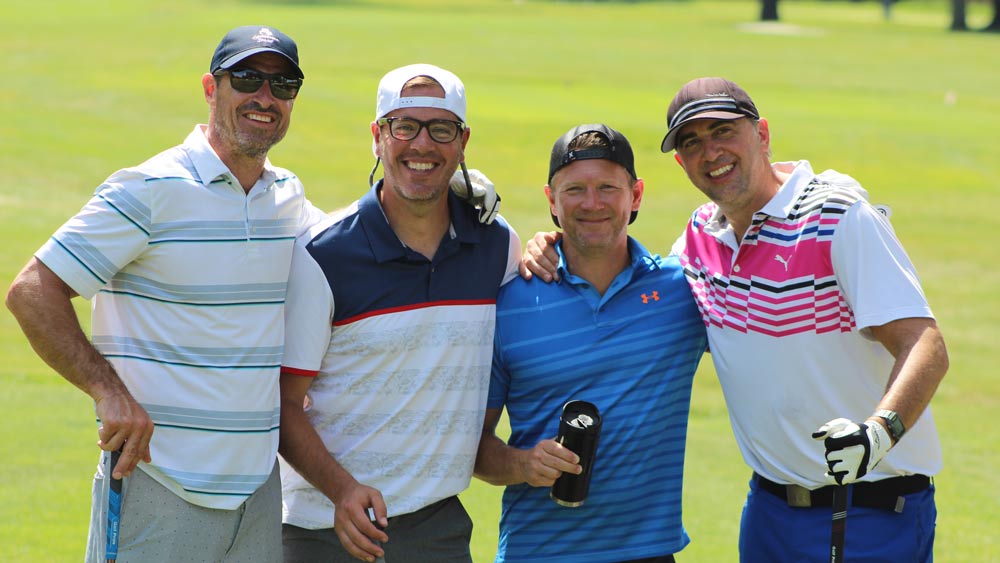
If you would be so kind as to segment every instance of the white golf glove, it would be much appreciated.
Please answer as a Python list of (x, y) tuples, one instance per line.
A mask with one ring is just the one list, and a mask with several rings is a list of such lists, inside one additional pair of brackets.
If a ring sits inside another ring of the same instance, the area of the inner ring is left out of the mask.
[(474, 207), (479, 210), (479, 221), (483, 224), (491, 224), (495, 219), (498, 213), (501, 199), (496, 192), (494, 185), (485, 174), (476, 169), (469, 169), (468, 172), (471, 183), (472, 193), (469, 192), (462, 169), (460, 167), (453, 175), (449, 183), (450, 190)]
[(811, 435), (814, 439), (823, 440), (826, 448), (826, 458), (829, 469), (826, 474), (829, 481), (842, 485), (852, 483), (865, 475), (877, 465), (890, 449), (892, 445), (888, 431), (880, 424), (876, 422), (858, 424), (845, 418), (837, 418), (826, 423)]

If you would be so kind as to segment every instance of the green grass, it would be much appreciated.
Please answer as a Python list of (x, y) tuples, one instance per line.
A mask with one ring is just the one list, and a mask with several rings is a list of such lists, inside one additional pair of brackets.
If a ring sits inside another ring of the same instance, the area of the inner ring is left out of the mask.
[[(523, 236), (551, 228), (542, 192), (551, 142), (573, 124), (604, 120), (630, 137), (648, 191), (633, 234), (653, 249), (666, 251), (700, 197), (670, 157), (659, 152), (668, 101), (679, 86), (697, 75), (725, 75), (747, 87), (771, 126), (775, 159), (809, 158), (817, 170), (833, 167), (859, 178), (876, 201), (892, 205), (894, 226), (912, 256), (950, 347), (952, 366), (933, 403), (945, 453), (945, 468), (938, 478), (937, 562), (1000, 561), (999, 443), (992, 423), (1000, 405), (1000, 378), (995, 377), (999, 287), (996, 208), (1000, 202), (1000, 76), (995, 59), (1000, 35), (948, 33), (948, 2), (911, 0), (894, 5), (892, 21), (885, 22), (878, 2), (781, 1), (782, 24), (759, 27), (757, 1), (574, 2), (466, 1), (457, 0), (217, 2), (125, 0), (23, 2), (0, 0), (5, 28), (0, 44), (5, 55), (0, 159), (5, 181), (0, 198), (0, 290), (4, 290), (23, 263), (111, 172), (177, 143), (207, 114), (199, 82), (220, 35), (235, 25), (268, 22), (298, 40), (306, 79), (288, 138), (271, 153), (274, 161), (297, 172), (316, 204), (331, 210), (363, 194), (372, 161), (368, 133), (377, 81), (386, 70), (413, 62), (433, 62), (456, 72), (467, 84), (472, 138), (467, 155), (470, 166), (485, 170), (503, 193), (503, 212)], [(0, 403), (9, 420), (3, 428), (4, 457), (0, 469), (0, 561), (74, 561), (82, 558), (89, 510), (89, 484), (97, 454), (92, 407), (86, 397), (37, 360), (9, 313), (0, 314)], [(694, 542), (681, 555), (684, 562), (735, 562), (739, 516), (749, 472), (737, 453), (716, 379), (707, 361), (695, 382), (685, 484), (685, 521)], [(500, 491), (478, 482), (462, 497), (475, 519), (474, 553), (477, 562), (493, 559)], [(987, 22), (985, 3), (970, 3), (970, 25)], [(86, 324), (87, 303), (78, 306)]]

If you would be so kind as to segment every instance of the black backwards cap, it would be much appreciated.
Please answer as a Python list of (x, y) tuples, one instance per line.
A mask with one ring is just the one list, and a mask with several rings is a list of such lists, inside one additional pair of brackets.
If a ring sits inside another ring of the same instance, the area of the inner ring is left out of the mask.
[(229, 31), (223, 38), (217, 47), (212, 59), (209, 72), (214, 73), (219, 70), (227, 70), (243, 60), (253, 55), (264, 52), (272, 52), (282, 55), (292, 63), (295, 72), (299, 78), (305, 78), (300, 68), (297, 47), (296, 43), (288, 36), (273, 27), (261, 26), (242, 26)]
[[(556, 173), (562, 168), (578, 160), (599, 159), (608, 160), (620, 165), (629, 173), (633, 180), (638, 178), (634, 165), (634, 155), (630, 144), (626, 137), (619, 132), (603, 124), (584, 124), (573, 128), (556, 140), (551, 153), (548, 180), (549, 185)], [(570, 146), (578, 137), (588, 133), (598, 133), (608, 141), (608, 147), (595, 147), (570, 150)], [(630, 217), (629, 224), (633, 222), (637, 215), (637, 211), (633, 211)], [(552, 215), (553, 222), (560, 227), (557, 217)]]
[(752, 99), (740, 86), (729, 80), (717, 77), (703, 77), (691, 81), (684, 85), (670, 103), (667, 114), (668, 131), (661, 144), (661, 151), (665, 153), (675, 149), (676, 135), (683, 125), (695, 119), (717, 119), (730, 120), (746, 117), (759, 119), (759, 113)]

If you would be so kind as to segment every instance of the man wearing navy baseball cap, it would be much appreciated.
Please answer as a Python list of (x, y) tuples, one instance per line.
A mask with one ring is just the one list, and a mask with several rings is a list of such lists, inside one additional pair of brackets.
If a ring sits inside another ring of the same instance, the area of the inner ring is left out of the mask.
[[(183, 143), (109, 177), (79, 214), (69, 220), (41, 247), (10, 287), (6, 302), (39, 355), (61, 375), (93, 397), (102, 456), (94, 482), (92, 515), (86, 561), (95, 563), (111, 560), (162, 563), (181, 561), (240, 561), (273, 563), (281, 560), (279, 475), (276, 463), (279, 408), (278, 377), (283, 345), (282, 316), (294, 238), (324, 215), (307, 202), (300, 181), (288, 170), (272, 165), (266, 153), (284, 137), (303, 77), (294, 40), (271, 26), (250, 26), (233, 29), (222, 39), (201, 82), (208, 109), (208, 124), (196, 125)], [(70, 301), (76, 294), (93, 300), (91, 339), (83, 334)], [(112, 451), (121, 455), (113, 464)]]
[(214, 54), (210, 67), (211, 74), (221, 70), (228, 70), (243, 60), (259, 53), (270, 52), (276, 53), (286, 58), (291, 64), (294, 70), (294, 75), (300, 79), (305, 78), (299, 66), (297, 45), (291, 38), (275, 28), (263, 26), (243, 26), (234, 29), (227, 33), (219, 44)]

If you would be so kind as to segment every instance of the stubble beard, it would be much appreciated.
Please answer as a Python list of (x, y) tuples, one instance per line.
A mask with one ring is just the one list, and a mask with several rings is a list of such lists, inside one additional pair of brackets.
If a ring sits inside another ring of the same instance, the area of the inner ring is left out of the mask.
[[(260, 160), (266, 157), (270, 149), (284, 138), (288, 127), (279, 128), (270, 133), (250, 131), (237, 126), (236, 121), (238, 117), (224, 122), (220, 120), (215, 120), (213, 134), (226, 145), (235, 149), (236, 154), (255, 160)], [(281, 116), (275, 115), (276, 120)]]

